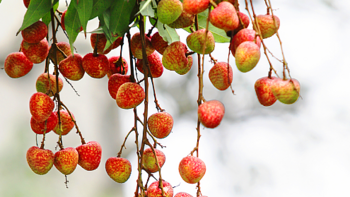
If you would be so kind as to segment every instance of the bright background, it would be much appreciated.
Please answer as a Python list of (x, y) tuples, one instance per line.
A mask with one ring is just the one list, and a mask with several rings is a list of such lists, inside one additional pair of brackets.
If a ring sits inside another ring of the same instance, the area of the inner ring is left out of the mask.
[[(272, 5), (281, 22), (280, 33), (284, 50), (293, 78), (298, 79), (301, 85), (301, 98), (294, 105), (286, 105), (276, 102), (272, 107), (263, 107), (257, 101), (253, 87), (256, 80), (267, 75), (268, 65), (264, 55), (255, 69), (247, 73), (241, 73), (234, 67), (234, 58), (230, 55), (230, 62), (234, 70), (233, 88), (235, 96), (228, 90), (222, 92), (215, 89), (206, 76), (212, 64), (206, 58), (204, 92), (206, 100), (218, 99), (225, 104), (226, 111), (225, 118), (217, 129), (202, 129), (202, 137), (200, 143), (200, 158), (207, 164), (207, 172), (201, 182), (202, 194), (212, 197), (218, 196), (257, 197), (314, 197), (346, 197), (350, 196), (350, 114), (349, 66), (350, 2), (341, 0), (272, 0)], [(0, 70), (0, 196), (82, 196), (86, 197), (99, 196), (133, 196), (136, 186), (137, 173), (134, 135), (130, 136), (123, 155), (133, 163), (133, 172), (129, 180), (124, 184), (115, 183), (105, 172), (104, 165), (108, 157), (116, 156), (126, 135), (133, 125), (133, 117), (132, 110), (119, 109), (107, 91), (107, 77), (95, 80), (87, 75), (80, 81), (71, 82), (80, 95), (76, 95), (66, 82), (61, 95), (62, 100), (74, 114), (86, 141), (94, 140), (101, 143), (103, 151), (100, 167), (96, 171), (88, 172), (79, 167), (68, 177), (68, 190), (64, 185), (65, 178), (54, 166), (49, 173), (43, 176), (37, 175), (31, 171), (26, 162), (25, 155), (28, 148), (36, 144), (36, 137), (30, 128), (29, 98), (35, 91), (35, 80), (44, 70), (44, 64), (37, 64), (25, 78), (13, 79), (7, 76), (4, 70)], [(157, 95), (161, 106), (173, 115), (175, 123), (173, 130), (169, 137), (158, 141), (167, 147), (162, 150), (166, 155), (167, 159), (162, 171), (163, 178), (174, 186), (175, 193), (183, 191), (195, 196), (196, 186), (185, 183), (178, 174), (178, 163), (194, 148), (196, 140), (196, 103), (198, 87), (197, 88), (196, 61), (191, 71), (183, 77), (165, 69), (164, 76), (155, 80)], [(0, 39), (0, 68), (8, 54), (19, 50), (22, 37), (15, 35), (20, 26), (26, 10), (21, 0), (4, 0), (0, 5), (0, 24), (2, 28)], [(80, 54), (84, 55), (92, 51), (89, 39), (80, 34), (75, 45)], [(213, 56), (220, 61), (226, 61), (228, 44), (217, 44)], [(81, 145), (75, 130), (63, 138), (65, 147)], [(267, 45), (274, 55), (281, 57), (278, 39), (273, 37), (266, 40)], [(56, 148), (57, 135), (52, 132), (47, 135), (46, 148), (55, 152)], [(256, 13), (264, 14), (266, 10), (262, 0), (255, 3)], [(97, 21), (88, 24), (89, 31), (97, 27)], [(109, 53), (108, 57), (120, 54), (119, 48)], [(281, 73), (281, 64), (275, 61), (273, 66)], [(65, 1), (60, 1), (59, 11), (65, 10)], [(150, 113), (156, 112), (150, 96)], [(182, 42), (188, 34), (179, 30)], [(59, 41), (68, 41), (60, 32)], [(141, 118), (143, 110), (142, 106), (137, 109)], [(123, 55), (128, 59), (127, 46)], [(240, 1), (242, 11), (244, 11), (244, 1)], [(39, 144), (42, 137), (38, 137)]]

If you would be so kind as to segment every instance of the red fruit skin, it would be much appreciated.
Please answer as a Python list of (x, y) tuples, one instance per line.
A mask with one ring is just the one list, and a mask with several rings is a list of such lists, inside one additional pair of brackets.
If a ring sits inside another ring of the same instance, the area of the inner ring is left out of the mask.
[(224, 105), (219, 101), (215, 100), (211, 100), (203, 103), (198, 107), (198, 116), (199, 120), (205, 127), (209, 128), (213, 128), (217, 127), (220, 123), (224, 115), (225, 111)]
[(18, 78), (24, 76), (30, 72), (33, 66), (33, 62), (30, 61), (23, 53), (24, 52), (13, 52), (15, 53), (11, 53), (6, 57), (4, 65), (4, 69), (7, 75), (12, 78)]
[(187, 156), (180, 161), (179, 168), (179, 172), (181, 176), (184, 181), (190, 184), (198, 183), (202, 178), (204, 175), (206, 171), (206, 166), (204, 162), (200, 159), (197, 157), (191, 156)]
[(79, 80), (84, 76), (85, 72), (85, 71), (82, 66), (82, 61), (83, 57), (78, 54), (74, 54), (74, 57), (73, 55), (69, 55), (66, 59), (62, 60), (59, 64), (59, 71), (60, 71), (62, 75), (68, 79), (75, 81)]
[(228, 2), (222, 2), (218, 4), (218, 6), (213, 10), (212, 10), (209, 16), (209, 19), (212, 24), (216, 27), (222, 29), (227, 32), (228, 31), (236, 29), (239, 25), (239, 21), (236, 10), (232, 4)]
[(117, 73), (112, 75), (111, 76), (108, 81), (108, 90), (110, 94), (113, 99), (116, 99), (116, 95), (118, 90), (121, 85), (127, 82), (131, 82), (131, 80), (130, 75), (124, 75)]
[(277, 77), (268, 78), (270, 77), (262, 77), (256, 81), (254, 86), (257, 97), (261, 105), (266, 106), (270, 106), (275, 103), (277, 99), (273, 94), (271, 88), (273, 81)]
[(109, 63), (109, 67), (110, 67), (109, 71), (107, 73), (108, 78), (110, 78), (111, 75), (118, 73), (125, 75), (128, 71), (128, 65), (125, 59), (122, 56), (122, 60), (120, 65), (117, 63), (120, 58), (119, 56), (113, 56), (108, 59)]
[(101, 159), (102, 149), (99, 143), (95, 141), (91, 141), (87, 143), (79, 146), (75, 149), (78, 151), (79, 157), (78, 164), (84, 169), (88, 171), (91, 171), (97, 169), (100, 163)]
[(105, 55), (99, 54), (96, 57), (92, 54), (94, 53), (89, 53), (85, 55), (82, 61), (82, 66), (86, 73), (90, 76), (94, 78), (103, 78), (107, 73), (109, 69), (110, 68), (108, 59)]
[(54, 157), (54, 164), (55, 166), (62, 174), (67, 175), (71, 174), (76, 168), (79, 159), (79, 155), (76, 149), (71, 147), (69, 147), (55, 153)]
[(232, 67), (228, 64), (225, 62), (218, 62), (210, 69), (209, 74), (209, 78), (212, 84), (219, 90), (225, 90), (231, 85), (233, 78), (233, 74)]
[(112, 45), (112, 49), (114, 49), (121, 45), (121, 43), (123, 39), (123, 37), (118, 37), (113, 43)]
[(189, 194), (184, 192), (179, 192), (181, 193), (177, 193), (174, 197), (193, 197), (193, 196)]
[[(156, 78), (160, 77), (163, 73), (163, 68), (162, 61), (160, 57), (157, 53), (158, 52), (153, 52), (152, 54), (147, 57), (147, 58), (149, 65), (152, 77), (155, 78)], [(136, 66), (138, 70), (142, 73), (144, 73), (143, 66), (143, 60), (139, 59), (138, 59), (136, 63)]]
[(185, 44), (180, 41), (176, 41), (176, 42), (171, 43), (166, 49), (163, 54), (162, 61), (163, 66), (167, 69), (169, 70), (176, 71), (182, 70), (188, 67), (188, 63), (189, 61), (187, 56), (186, 58), (187, 47)]
[(42, 122), (48, 119), (52, 112), (55, 106), (53, 100), (47, 95), (43, 93), (39, 92), (38, 92), (36, 93), (35, 93), (31, 96), (29, 104), (30, 104), (30, 112), (32, 116), (36, 121), (41, 122)]
[(144, 90), (139, 84), (131, 82), (126, 82), (120, 86), (116, 95), (116, 101), (118, 106), (123, 109), (129, 109), (134, 108), (140, 104), (141, 104), (145, 97), (145, 93)]
[(152, 36), (151, 41), (152, 46), (156, 49), (154, 50), (157, 50), (160, 54), (164, 55), (163, 54), (165, 50), (168, 46), (168, 43), (165, 41), (164, 40), (159, 34), (159, 32), (157, 32)]
[(235, 53), (238, 46), (242, 43), (246, 41), (252, 41), (256, 40), (255, 42), (260, 49), (261, 44), (261, 40), (260, 37), (255, 37), (256, 33), (254, 30), (250, 29), (243, 29), (237, 33), (232, 39), (230, 46), (230, 49), (233, 56), (235, 56)]
[[(37, 92), (41, 92), (46, 94), (51, 97), (52, 96), (57, 92), (56, 79), (56, 75), (49, 74), (49, 78), (48, 75), (48, 73), (43, 73), (37, 78), (36, 83), (36, 88)], [(58, 78), (59, 86), (59, 92), (62, 90), (63, 86), (63, 82), (61, 78)]]
[(276, 33), (280, 26), (280, 21), (279, 19), (275, 14), (274, 17), (277, 24), (277, 26), (276, 26), (274, 21), (272, 15), (259, 15), (256, 17), (257, 23), (258, 21), (259, 28), (263, 38), (268, 38), (272, 36)]
[(37, 174), (42, 175), (46, 174), (52, 167), (54, 162), (54, 155), (52, 151), (51, 150), (43, 149), (39, 148), (35, 146), (33, 146), (29, 148), (26, 154), (27, 163), (32, 170), (34, 172)]
[(184, 68), (180, 70), (176, 70), (175, 72), (181, 75), (187, 74), (190, 70), (193, 64), (193, 58), (192, 56), (188, 56), (187, 58), (188, 62), (185, 68)]
[(41, 21), (37, 21), (23, 30), (21, 32), (23, 39), (24, 40), (29, 43), (37, 43), (39, 42), (47, 36), (48, 30), (48, 29), (45, 23)]
[[(59, 42), (55, 45), (68, 57), (70, 54), (71, 56), (71, 49), (69, 44), (65, 42)], [(59, 51), (58, 50), (56, 51), (58, 63), (56, 64), (58, 64), (63, 60), (65, 59), (64, 55)], [(53, 63), (55, 64), (55, 59), (54, 55), (53, 50), (52, 51), (50, 47), (49, 56), (50, 58)]]
[(47, 58), (49, 51), (49, 45), (46, 39), (45, 38), (43, 39), (37, 43), (29, 43), (23, 40), (21, 44), (21, 50), (30, 61), (36, 64), (43, 62)]
[(26, 8), (28, 8), (30, 1), (31, 0), (23, 0), (23, 2)]
[[(132, 36), (131, 41), (131, 49), (132, 53), (135, 57), (139, 59), (143, 59), (142, 50), (141, 37), (140, 33), (136, 33)], [(151, 55), (155, 50), (151, 43), (151, 38), (145, 35), (145, 40), (146, 52), (147, 56)]]
[(172, 117), (169, 113), (165, 112), (157, 112), (159, 113), (152, 114), (148, 119), (148, 127), (153, 136), (160, 139), (167, 137), (170, 133), (173, 127), (173, 119)]
[(47, 123), (46, 121), (40, 122), (37, 121), (32, 117), (30, 121), (31, 127), (34, 132), (34, 133), (39, 134), (43, 134), (45, 132), (46, 134), (53, 130), (56, 126), (58, 124), (58, 120), (57, 116), (53, 111), (47, 120)]
[(188, 13), (191, 14), (195, 15), (199, 13), (200, 13), (208, 8), (210, 1), (208, 0), (183, 0), (183, 10)]
[[(180, 16), (172, 23), (171, 23), (167, 25), (173, 28), (185, 28), (191, 26), (193, 24), (194, 24), (195, 19), (195, 15), (188, 13), (187, 12), (183, 10)], [(152, 44), (153, 46), (153, 43)]]
[[(62, 132), (60, 131), (59, 126), (59, 124), (57, 124), (55, 128), (52, 130), (58, 135), (60, 135), (60, 133), (63, 133), (61, 135), (66, 135), (72, 130), (75, 124), (74, 123), (72, 120), (71, 116), (69, 114), (66, 110), (60, 110), (60, 118), (61, 122)], [(58, 118), (58, 113), (57, 111), (53, 113), (57, 114), (56, 115)], [(75, 119), (73, 113), (72, 115), (73, 119)]]
[(115, 181), (119, 183), (123, 183), (127, 181), (129, 178), (131, 174), (132, 168), (131, 169), (131, 164), (128, 159), (117, 157), (110, 157), (106, 162), (105, 167), (107, 174)]
[(105, 46), (106, 46), (107, 40), (106, 36), (103, 34), (98, 34), (95, 33), (91, 34), (90, 38), (90, 42), (93, 49), (95, 48), (96, 40), (98, 36), (97, 51), (97, 53), (100, 54), (108, 54), (113, 48), (113, 43), (108, 49), (104, 50)]
[[(149, 186), (147, 190), (147, 197), (162, 197), (162, 191), (160, 187), (159, 188), (159, 183), (157, 180), (150, 185)], [(167, 182), (163, 180), (162, 182), (163, 186), (163, 190), (164, 190), (165, 197), (173, 197), (173, 189), (171, 185)]]
[[(63, 30), (67, 30), (65, 28), (65, 18), (64, 20), (67, 10), (63, 11), (63, 12), (61, 16), (61, 26)], [(83, 29), (82, 25), (80, 28), (80, 31), (84, 30)]]
[[(143, 159), (143, 167), (148, 171), (151, 173), (153, 173), (159, 171), (158, 167), (156, 164), (156, 160), (151, 148), (148, 148), (144, 150), (143, 156), (142, 161)], [(154, 149), (156, 154), (159, 166), (161, 169), (164, 164), (166, 160), (165, 154), (161, 151), (160, 150)]]

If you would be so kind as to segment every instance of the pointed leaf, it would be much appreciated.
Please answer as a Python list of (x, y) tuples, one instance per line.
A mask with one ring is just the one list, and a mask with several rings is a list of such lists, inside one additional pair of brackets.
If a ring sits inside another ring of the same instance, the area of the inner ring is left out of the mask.
[(136, 0), (116, 0), (118, 1), (114, 1), (111, 7), (111, 16), (109, 26), (110, 30), (115, 34), (122, 35), (129, 29), (129, 25), (133, 20), (135, 17), (135, 13), (136, 13), (134, 8), (138, 9), (138, 7), (136, 7)]
[(169, 44), (173, 43), (171, 42), (179, 41), (180, 39), (179, 35), (177, 34), (176, 30), (166, 25), (165, 25), (159, 21), (158, 21), (156, 25), (157, 28), (160, 36)]
[(52, 8), (52, 1), (50, 0), (31, 0), (31, 2), (26, 12), (22, 25), (18, 31), (17, 34), (24, 29), (29, 26), (36, 22), (43, 17), (48, 13), (49, 13), (51, 8)]
[[(47, 26), (51, 21), (51, 12), (49, 12), (42, 18), (42, 22), (44, 22)], [(59, 5), (59, 1), (57, 0), (54, 1), (53, 11), (55, 12), (57, 9)]]
[(76, 10), (74, 5), (71, 3), (68, 8), (65, 17), (65, 27), (69, 38), (69, 42), (71, 46), (72, 54), (74, 54), (74, 49), (73, 44), (75, 41), (77, 36), (80, 31), (81, 24), (79, 18), (77, 10)]
[(93, 0), (72, 0), (71, 3), (72, 4), (74, 5), (78, 13), (80, 22), (84, 30), (85, 33), (86, 31), (86, 27), (91, 15), (93, 6)]
[(113, 0), (93, 0), (93, 5), (92, 12), (90, 18), (91, 19), (92, 19), (100, 15), (112, 5)]
[(153, 8), (151, 3), (152, 1), (153, 0), (149, 0), (145, 1), (142, 1), (140, 4), (140, 10), (136, 15), (140, 14), (140, 13), (144, 16), (148, 16), (153, 17), (155, 16), (155, 12)]

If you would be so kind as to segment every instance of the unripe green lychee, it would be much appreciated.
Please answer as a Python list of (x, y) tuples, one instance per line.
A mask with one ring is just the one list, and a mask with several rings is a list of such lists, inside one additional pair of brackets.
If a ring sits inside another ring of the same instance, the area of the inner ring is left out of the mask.
[(169, 24), (175, 21), (181, 14), (183, 9), (181, 1), (177, 0), (161, 0), (158, 4), (157, 10), (158, 18), (159, 21), (164, 24)]
[(203, 54), (203, 48), (205, 45), (205, 49), (204, 54), (208, 54), (212, 52), (214, 50), (215, 46), (215, 42), (213, 34), (209, 31), (206, 31), (206, 29), (201, 29), (199, 30), (194, 32), (189, 35), (186, 40), (187, 42), (188, 47), (195, 52), (201, 54)]
[(251, 70), (256, 66), (260, 59), (260, 48), (253, 42), (251, 41), (247, 41), (242, 43), (237, 47), (235, 55), (235, 60), (237, 68), (242, 72), (247, 72)]

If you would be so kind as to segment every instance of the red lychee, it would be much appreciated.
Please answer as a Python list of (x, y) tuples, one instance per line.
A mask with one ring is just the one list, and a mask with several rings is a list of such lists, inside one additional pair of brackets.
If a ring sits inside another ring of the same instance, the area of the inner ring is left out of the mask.
[(47, 95), (43, 93), (39, 92), (35, 93), (31, 96), (29, 104), (30, 104), (30, 112), (32, 116), (36, 121), (41, 122), (42, 122), (48, 119), (51, 114), (53, 110), (55, 105), (52, 99)]
[[(153, 52), (152, 54), (147, 57), (148, 63), (149, 63), (149, 67), (151, 74), (153, 78), (157, 78), (161, 76), (163, 73), (163, 68), (162, 61), (160, 57), (157, 53), (158, 52)], [(143, 66), (143, 60), (139, 59), (138, 58), (136, 65), (137, 69), (142, 73), (144, 73)]]
[[(54, 75), (46, 73), (42, 73), (37, 79), (36, 82), (36, 88), (37, 92), (41, 92), (46, 94), (51, 97), (52, 96), (57, 92), (56, 79), (56, 75)], [(63, 82), (61, 78), (58, 78), (59, 86), (59, 92), (62, 90), (63, 86)]]
[(23, 76), (30, 72), (33, 66), (33, 62), (30, 61), (23, 53), (24, 52), (13, 52), (15, 53), (10, 53), (6, 58), (4, 64), (4, 69), (7, 75), (11, 77), (12, 78), (18, 78)]
[[(147, 197), (162, 197), (162, 191), (160, 187), (159, 186), (159, 181), (155, 181), (150, 185), (149, 186), (147, 190)], [(167, 182), (163, 180), (162, 183), (165, 197), (173, 197), (173, 189), (171, 185)]]
[(124, 158), (116, 157), (110, 157), (106, 162), (105, 167), (107, 174), (115, 181), (119, 183), (123, 183), (127, 181), (129, 179), (132, 170), (130, 161)]
[(48, 30), (48, 29), (45, 23), (41, 21), (37, 21), (23, 30), (21, 32), (23, 39), (24, 40), (29, 43), (37, 43), (39, 42), (47, 36)]
[(209, 128), (213, 128), (217, 127), (220, 123), (224, 115), (225, 111), (224, 105), (219, 101), (217, 100), (212, 100), (202, 103), (198, 108), (198, 118), (201, 123), (206, 127)]
[(233, 74), (232, 67), (228, 64), (225, 62), (218, 62), (210, 69), (209, 74), (209, 78), (211, 82), (214, 86), (215, 87), (220, 90), (225, 90), (231, 85), (233, 78)]
[[(60, 130), (60, 127), (58, 123), (55, 128), (52, 130), (58, 135), (67, 135), (73, 128), (75, 124), (74, 123), (71, 117), (68, 112), (69, 111), (64, 110), (60, 110), (60, 114), (61, 126), (62, 130)], [(58, 112), (56, 110), (55, 114), (57, 115), (58, 118)], [(73, 118), (74, 120), (74, 116), (71, 112)]]
[[(132, 36), (131, 40), (131, 44), (130, 45), (132, 53), (135, 57), (139, 59), (143, 59), (142, 50), (141, 37), (140, 33), (136, 33)], [(155, 50), (151, 43), (151, 38), (145, 35), (145, 42), (146, 52), (147, 56), (151, 55)]]
[(274, 79), (277, 79), (274, 77), (270, 77), (272, 78), (266, 77), (262, 77), (256, 81), (254, 86), (255, 88), (256, 94), (259, 101), (263, 106), (270, 106), (275, 103), (277, 99), (273, 94), (271, 88), (272, 84)]
[(45, 38), (43, 39), (37, 43), (29, 43), (24, 40), (22, 41), (21, 46), (21, 50), (30, 61), (36, 64), (43, 62), (47, 58), (49, 51), (49, 45), (46, 39)]
[(39, 122), (37, 121), (32, 117), (30, 121), (31, 127), (33, 131), (37, 134), (43, 134), (45, 132), (46, 134), (53, 130), (56, 126), (58, 124), (58, 120), (57, 115), (53, 112), (52, 112), (48, 119), (42, 122)]
[(82, 62), (82, 66), (86, 73), (90, 76), (94, 78), (103, 78), (107, 73), (109, 69), (110, 68), (108, 59), (105, 55), (101, 54), (97, 54), (95, 57), (93, 53), (87, 53), (83, 58)]
[(237, 14), (237, 13), (234, 7), (231, 3), (227, 2), (224, 1), (224, 2), (219, 3), (217, 7), (213, 10), (211, 12), (209, 16), (209, 19), (212, 24), (216, 27), (222, 29), (227, 32), (235, 29), (239, 26), (239, 20)]
[(152, 114), (148, 119), (148, 127), (153, 136), (157, 138), (163, 138), (167, 137), (170, 133), (173, 127), (173, 119), (171, 115), (169, 113), (165, 112), (157, 112), (159, 113)]
[(82, 66), (82, 61), (83, 57), (78, 54), (74, 54), (74, 57), (73, 55), (69, 55), (66, 59), (62, 60), (59, 64), (59, 71), (60, 71), (62, 75), (68, 79), (76, 81), (81, 79), (84, 76), (85, 72), (85, 71)]
[(119, 88), (116, 95), (116, 99), (117, 105), (121, 108), (125, 109), (129, 109), (134, 108), (140, 104), (141, 104), (145, 97), (145, 93), (144, 90), (139, 84), (131, 82), (125, 82), (127, 83), (123, 83)]
[(89, 142), (84, 144), (77, 147), (76, 150), (77, 150), (79, 155), (79, 159), (78, 164), (84, 169), (90, 171), (97, 169), (100, 163), (101, 159), (102, 149), (99, 143), (95, 141), (91, 141)]
[(116, 99), (116, 95), (118, 90), (121, 85), (127, 82), (131, 82), (131, 80), (130, 75), (124, 75), (117, 73), (111, 76), (108, 81), (108, 90), (110, 94), (113, 99)]
[[(143, 160), (143, 167), (148, 171), (151, 173), (153, 173), (159, 171), (154, 154), (151, 148), (148, 148), (144, 150), (143, 155), (142, 162)], [(161, 169), (164, 164), (166, 160), (165, 154), (161, 151), (156, 149), (154, 149), (155, 151), (159, 166)]]
[(79, 159), (79, 155), (76, 149), (71, 147), (67, 147), (69, 148), (65, 148), (55, 153), (54, 158), (54, 164), (55, 166), (62, 174), (67, 175), (71, 174), (76, 168)]
[(206, 170), (206, 166), (204, 162), (200, 159), (197, 157), (191, 156), (187, 156), (180, 161), (179, 168), (179, 172), (181, 176), (184, 181), (191, 184), (198, 183), (202, 178), (205, 174)]
[(26, 154), (27, 163), (32, 170), (34, 172), (37, 174), (42, 175), (46, 174), (52, 167), (54, 162), (54, 155), (52, 151), (47, 149), (42, 149), (38, 147), (34, 146), (30, 147), (32, 148), (29, 148)]

